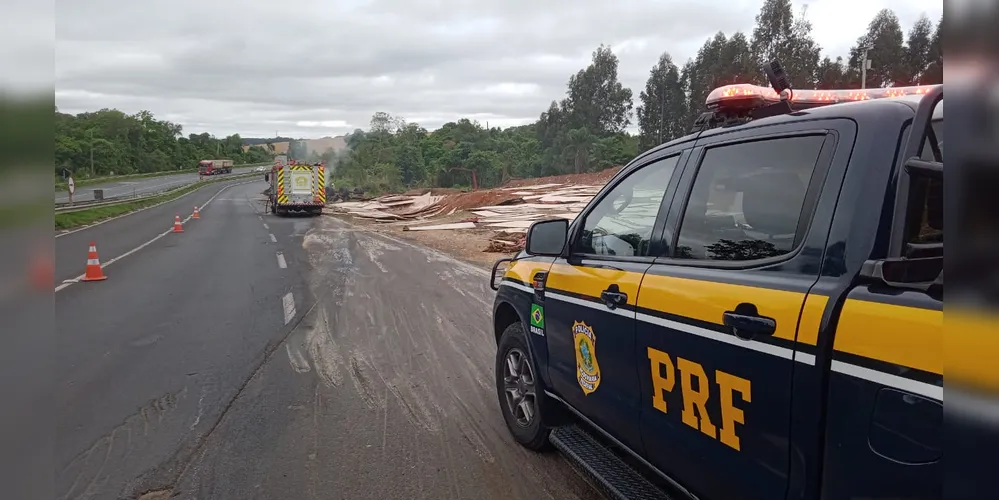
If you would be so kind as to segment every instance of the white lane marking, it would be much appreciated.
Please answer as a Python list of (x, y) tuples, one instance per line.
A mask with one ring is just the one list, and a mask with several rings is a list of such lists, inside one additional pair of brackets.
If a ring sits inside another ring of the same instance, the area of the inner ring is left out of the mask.
[(264, 223), (263, 226), (264, 228), (269, 230), (269, 228), (268, 224)]
[(258, 219), (262, 221), (262, 219), (263, 221), (262, 216), (258, 215)]
[(285, 259), (283, 255), (283, 253), (279, 252), (277, 254), (277, 259), (279, 268), (283, 269), (287, 268), (287, 264)]
[(297, 311), (296, 311), (294, 299), (293, 294), (290, 292), (282, 297), (284, 316), (284, 324), (287, 325), (294, 317)]
[[(200, 190), (201, 189), (191, 191), (171, 200), (166, 201), (117, 216), (99, 221), (95, 223), (79, 228), (60, 233), (55, 234), (55, 238), (57, 238), (92, 228), (111, 221), (131, 215), (169, 203), (183, 198)], [(218, 191), (212, 198), (212, 199), (226, 189), (236, 186), (253, 183), (258, 181), (249, 181), (225, 186)], [(199, 210), (208, 204), (207, 201)]]
[(269, 234), (269, 236), (272, 242), (275, 243), (277, 242), (276, 238), (273, 234)]
[[(115, 262), (136, 252), (160, 239), (168, 234), (173, 233), (172, 223), (170, 229), (163, 232), (146, 242), (120, 255), (102, 263), (101, 268), (104, 269)], [(85, 277), (85, 273), (69, 280), (65, 280), (61, 285), (55, 287), (54, 291), (58, 292), (73, 284), (78, 283), (81, 279)], [(203, 210), (218, 196), (226, 189), (246, 183), (234, 184), (224, 187), (220, 190), (208, 200), (199, 208), (199, 212)], [(193, 214), (182, 220), (182, 225), (192, 218)]]
[(926, 383), (855, 365), (846, 363), (836, 360), (832, 360), (831, 367), (833, 371), (917, 394), (943, 402), (943, 387)]

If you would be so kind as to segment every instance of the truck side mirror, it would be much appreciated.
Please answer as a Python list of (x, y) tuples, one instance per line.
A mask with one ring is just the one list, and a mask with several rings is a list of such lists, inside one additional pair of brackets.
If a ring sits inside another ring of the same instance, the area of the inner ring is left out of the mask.
[(553, 219), (533, 223), (529, 229), (526, 239), (525, 250), (529, 255), (536, 256), (547, 256), (556, 257), (561, 255), (567, 240), (568, 230), (568, 220), (564, 219)]

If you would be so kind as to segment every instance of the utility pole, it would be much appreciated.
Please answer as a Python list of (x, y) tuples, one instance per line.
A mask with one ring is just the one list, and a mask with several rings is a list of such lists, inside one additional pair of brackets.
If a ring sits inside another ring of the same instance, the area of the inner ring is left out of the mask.
[(861, 70), (862, 73), (861, 78), (861, 89), (866, 89), (866, 81), (867, 71), (871, 66), (871, 62), (868, 58), (868, 52), (873, 47), (869, 46), (862, 47)]

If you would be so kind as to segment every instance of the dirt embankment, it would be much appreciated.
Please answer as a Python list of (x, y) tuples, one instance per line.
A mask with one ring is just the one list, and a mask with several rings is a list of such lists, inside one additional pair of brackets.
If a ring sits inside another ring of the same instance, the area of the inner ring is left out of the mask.
[(624, 166), (617, 166), (598, 172), (579, 174), (567, 174), (540, 178), (520, 179), (512, 180), (506, 183), (503, 187), (519, 187), (543, 184), (573, 184), (602, 185), (607, 183)]

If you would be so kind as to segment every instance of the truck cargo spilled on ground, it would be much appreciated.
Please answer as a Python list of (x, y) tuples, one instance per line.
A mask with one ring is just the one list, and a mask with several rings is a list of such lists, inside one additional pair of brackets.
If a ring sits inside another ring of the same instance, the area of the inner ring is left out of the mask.
[[(397, 230), (407, 232), (450, 233), (452, 238), (474, 242), (480, 247), (477, 251), (489, 253), (510, 253), (523, 248), (525, 232), (534, 221), (559, 218), (570, 220), (597, 194), (604, 184), (619, 169), (615, 168), (596, 173), (568, 175), (547, 178), (512, 181), (503, 187), (466, 192), (433, 189), (330, 204), (329, 208), (333, 213), (345, 215), (357, 223), (372, 223), (389, 231)], [(417, 236), (417, 240), (432, 246), (440, 246), (426, 240), (435, 236)]]

